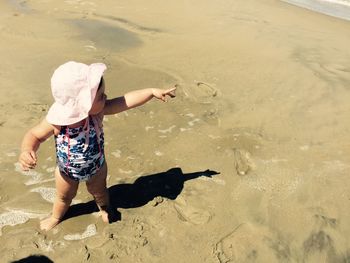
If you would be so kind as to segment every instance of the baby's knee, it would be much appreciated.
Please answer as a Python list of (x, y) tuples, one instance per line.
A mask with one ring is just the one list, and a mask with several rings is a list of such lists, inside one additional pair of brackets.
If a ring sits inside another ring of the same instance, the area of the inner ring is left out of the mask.
[(76, 195), (76, 192), (72, 192), (74, 193), (67, 193), (63, 194), (57, 193), (56, 197), (58, 201), (65, 203), (71, 203), (71, 202)]
[(86, 187), (88, 192), (93, 195), (103, 192), (107, 189), (105, 181), (91, 181), (93, 182), (88, 182), (86, 183)]
[(97, 190), (95, 186), (92, 184), (86, 184), (86, 188), (87, 190), (90, 194), (94, 195), (94, 194)]
[(88, 188), (88, 192), (95, 197), (102, 197), (108, 194), (108, 192), (107, 188), (100, 188), (90, 187), (92, 188)]

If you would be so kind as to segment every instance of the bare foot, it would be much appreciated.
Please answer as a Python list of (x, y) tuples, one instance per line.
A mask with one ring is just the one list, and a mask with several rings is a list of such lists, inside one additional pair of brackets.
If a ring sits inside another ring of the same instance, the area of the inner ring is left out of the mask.
[(55, 218), (51, 216), (45, 219), (40, 222), (40, 229), (43, 230), (48, 231), (50, 230), (58, 224), (59, 224), (60, 220), (60, 219)]

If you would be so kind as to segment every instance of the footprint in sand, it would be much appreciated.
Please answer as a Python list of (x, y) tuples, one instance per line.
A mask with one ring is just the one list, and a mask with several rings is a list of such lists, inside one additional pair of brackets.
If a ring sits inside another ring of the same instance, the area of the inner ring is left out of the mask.
[(348, 250), (347, 241), (339, 227), (337, 218), (331, 217), (322, 211), (324, 209), (318, 208), (317, 212), (314, 216), (315, 221), (314, 226), (308, 237), (304, 240), (303, 245), (303, 256), (305, 261), (310, 262), (348, 262)]
[(249, 223), (243, 223), (225, 236), (215, 245), (214, 254), (216, 256), (220, 263), (233, 262), (289, 262), (290, 258), (290, 252), (288, 246), (274, 237), (272, 233), (266, 228), (261, 226), (257, 226)]
[(330, 228), (318, 229), (316, 228), (310, 233), (308, 238), (303, 242), (303, 255), (305, 262), (348, 262), (349, 258), (348, 256), (347, 243), (346, 239), (342, 232)]
[(253, 165), (250, 154), (249, 152), (242, 149), (233, 148), (234, 156), (234, 166), (236, 171), (238, 175), (246, 175), (252, 169)]
[(178, 214), (179, 219), (183, 221), (189, 222), (193, 224), (198, 225), (204, 224), (210, 221), (211, 217), (211, 215), (208, 211), (201, 209), (199, 209), (189, 206), (185, 200), (181, 196), (176, 199), (174, 206), (175, 209)]

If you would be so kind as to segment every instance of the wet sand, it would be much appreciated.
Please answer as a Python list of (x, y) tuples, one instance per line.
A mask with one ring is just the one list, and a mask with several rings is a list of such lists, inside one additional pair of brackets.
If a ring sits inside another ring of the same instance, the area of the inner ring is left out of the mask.
[[(350, 52), (350, 22), (315, 13), (277, 1), (198, 1), (182, 2), (160, 1), (60, 1), (46, 0), (16, 1), (0, 2), (0, 53), (2, 60), (0, 67), (1, 89), (4, 95), (0, 97), (0, 162), (0, 253), (5, 263), (39, 254), (54, 262), (316, 262), (348, 262), (350, 258), (350, 219), (349, 168)], [(119, 96), (132, 89), (178, 85), (177, 99), (165, 103), (154, 101), (135, 109), (105, 119), (105, 143), (109, 172), (108, 183), (114, 205), (118, 208), (119, 216), (113, 224), (103, 225), (89, 194), (82, 183), (66, 220), (47, 234), (39, 230), (39, 219), (50, 214), (54, 192), (53, 170), (55, 163), (53, 139), (41, 145), (37, 170), (27, 173), (20, 172), (17, 161), (22, 137), (25, 131), (43, 118), (52, 100), (49, 86), (51, 74), (56, 67), (69, 59), (89, 63), (101, 61), (107, 64), (106, 89), (109, 97)]]

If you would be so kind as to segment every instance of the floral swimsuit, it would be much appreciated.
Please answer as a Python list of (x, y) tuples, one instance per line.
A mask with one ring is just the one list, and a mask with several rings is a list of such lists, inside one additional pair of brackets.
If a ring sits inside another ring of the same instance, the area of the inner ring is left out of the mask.
[(77, 128), (70, 128), (66, 126), (62, 126), (58, 135), (55, 136), (57, 164), (61, 173), (62, 174), (76, 181), (86, 181), (96, 174), (103, 165), (105, 161), (104, 150), (104, 135), (102, 127), (98, 127), (98, 121), (96, 117), (89, 116), (86, 120), (85, 125)]

